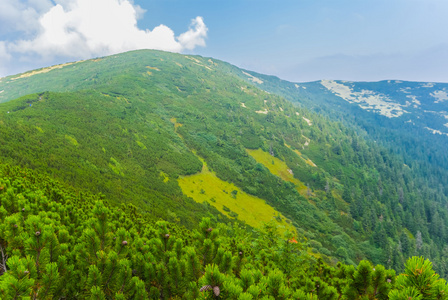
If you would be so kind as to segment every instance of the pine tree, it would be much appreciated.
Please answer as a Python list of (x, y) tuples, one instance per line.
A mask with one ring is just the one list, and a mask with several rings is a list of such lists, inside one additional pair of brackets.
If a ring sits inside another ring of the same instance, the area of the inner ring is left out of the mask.
[(411, 257), (406, 263), (404, 273), (398, 276), (396, 280), (396, 288), (389, 293), (389, 299), (394, 300), (409, 299), (410, 296), (412, 299), (431, 300), (448, 299), (448, 287), (446, 282), (444, 279), (440, 279), (438, 274), (435, 273), (432, 268), (432, 263), (428, 260), (426, 260), (422, 257)]

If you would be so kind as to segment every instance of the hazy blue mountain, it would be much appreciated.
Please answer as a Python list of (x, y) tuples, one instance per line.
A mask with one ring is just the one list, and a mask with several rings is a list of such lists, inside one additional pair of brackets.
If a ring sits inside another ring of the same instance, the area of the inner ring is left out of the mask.
[(394, 152), (403, 156), (406, 164), (414, 165), (415, 169), (428, 168), (433, 169), (428, 173), (437, 174), (437, 179), (433, 187), (437, 188), (438, 184), (447, 185), (445, 171), (448, 167), (448, 157), (445, 150), (448, 146), (448, 83), (411, 82), (395, 80), (389, 80), (377, 82), (356, 82), (324, 80), (314, 82), (296, 83), (285, 81), (273, 76), (269, 76), (242, 70), (236, 73), (239, 77), (264, 90), (281, 95), (294, 103), (322, 114), (333, 120), (340, 121), (356, 130), (360, 135), (364, 135), (372, 140), (385, 146)]
[(316, 106), (326, 106), (338, 111), (357, 113), (364, 111), (386, 117), (397, 123), (409, 123), (419, 129), (423, 128), (434, 134), (448, 136), (448, 83), (409, 82), (405, 81), (391, 80), (376, 82), (360, 82), (329, 80), (323, 80), (315, 82), (301, 83), (291, 83), (267, 77), (264, 82), (257, 85), (268, 90), (282, 89), (284, 93), (291, 93), (291, 98), (295, 96), (297, 101)]

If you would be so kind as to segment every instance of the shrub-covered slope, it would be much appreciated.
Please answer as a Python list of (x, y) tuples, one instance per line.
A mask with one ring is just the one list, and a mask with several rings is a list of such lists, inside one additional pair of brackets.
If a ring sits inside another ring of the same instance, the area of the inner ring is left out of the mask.
[(112, 207), (100, 197), (67, 188), (45, 175), (41, 175), (31, 170), (0, 164), (0, 297), (5, 300), (16, 299), (253, 299), (359, 299), (447, 299), (448, 289), (445, 282), (432, 270), (430, 261), (415, 257), (407, 262), (405, 274), (396, 277), (394, 270), (387, 270), (381, 265), (373, 266), (369, 261), (361, 261), (358, 267), (342, 264), (332, 267), (308, 254), (300, 243), (290, 233), (280, 236), (274, 223), (266, 224), (263, 229), (251, 235), (237, 225), (213, 224), (207, 217), (192, 231), (188, 231), (177, 225), (164, 221), (152, 222), (138, 212), (137, 208), (131, 204), (123, 204), (119, 207)]
[[(409, 166), (389, 151), (359, 137), (356, 131), (302, 108), (295, 107), (290, 102), (252, 86), (225, 68), (227, 64), (212, 59), (153, 51), (137, 51), (108, 57), (2, 79), (1, 85), (3, 101), (19, 95), (24, 96), (0, 105), (0, 149), (3, 161), (13, 164), (19, 164), (49, 173), (78, 189), (101, 192), (115, 203), (130, 202), (138, 206), (142, 212), (173, 221), (179, 221), (192, 228), (202, 216), (214, 216), (222, 221), (228, 220), (219, 211), (231, 218), (244, 221), (257, 215), (259, 207), (229, 209), (250, 196), (265, 202), (277, 211), (273, 219), (284, 227), (293, 226), (309, 240), (310, 251), (320, 253), (325, 259), (330, 256), (349, 263), (356, 263), (365, 257), (389, 267), (401, 269), (407, 256), (424, 255), (432, 259), (436, 268), (442, 275), (446, 275), (444, 249), (447, 239), (447, 213), (444, 195), (420, 185)], [(222, 190), (202, 188), (211, 182), (216, 177)], [(208, 176), (202, 160), (215, 177)]]

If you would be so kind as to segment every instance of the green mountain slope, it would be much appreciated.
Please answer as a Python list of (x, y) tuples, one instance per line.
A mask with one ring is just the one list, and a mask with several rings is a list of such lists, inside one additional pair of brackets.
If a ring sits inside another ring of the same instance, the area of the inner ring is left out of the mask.
[(27, 169), (0, 164), (0, 297), (5, 300), (16, 299), (208, 299), (212, 298), (231, 299), (332, 299), (345, 298), (356, 299), (369, 298), (398, 300), (415, 297), (419, 299), (445, 299), (448, 288), (445, 281), (434, 272), (430, 261), (415, 257), (409, 260), (406, 265), (405, 274), (396, 276), (395, 271), (386, 269), (381, 265), (373, 266), (369, 261), (361, 261), (357, 268), (339, 263), (335, 268), (308, 254), (300, 243), (287, 232), (283, 237), (271, 223), (256, 231), (252, 235), (237, 225), (215, 224), (205, 217), (191, 232), (175, 224), (164, 221), (152, 222), (132, 204), (123, 204), (119, 207), (114, 207), (101, 197), (77, 191), (63, 185), (46, 175)]
[[(355, 82), (324, 80), (315, 82), (301, 83), (288, 82), (275, 77), (233, 69), (234, 74), (264, 90), (281, 95), (293, 102), (323, 114), (334, 120), (342, 121), (347, 125), (355, 127), (357, 131), (366, 133), (370, 138), (382, 144), (403, 157), (406, 163), (419, 173), (428, 178), (428, 182), (436, 189), (440, 183), (446, 187), (446, 182), (439, 182), (439, 178), (446, 178), (446, 171), (448, 167), (448, 159), (444, 149), (448, 146), (447, 114), (448, 108), (448, 83), (409, 82), (394, 80), (375, 82)], [(255, 75), (259, 82), (252, 81)]]
[[(181, 222), (191, 228), (203, 216), (213, 216), (221, 221), (236, 219), (256, 227), (270, 217), (256, 217), (267, 210), (266, 204), (276, 211), (269, 215), (284, 228), (296, 227), (299, 235), (308, 238), (310, 251), (351, 263), (355, 263), (366, 257), (398, 269), (402, 267), (406, 257), (417, 254), (430, 257), (441, 274), (445, 275), (443, 249), (446, 240), (447, 212), (442, 198), (438, 203), (427, 188), (419, 195), (416, 181), (409, 167), (385, 149), (363, 139), (353, 130), (326, 117), (295, 106), (287, 100), (254, 87), (235, 75), (235, 68), (212, 59), (153, 51), (137, 51), (4, 78), (0, 84), (1, 96), (0, 115), (0, 150), (3, 161), (47, 172), (78, 189), (102, 193), (116, 203), (133, 203), (149, 216)], [(247, 206), (237, 204), (251, 197), (264, 204)]]
[[(441, 213), (439, 208), (447, 206), (448, 184), (448, 156), (445, 151), (448, 146), (446, 112), (448, 108), (446, 92), (448, 88), (448, 83), (409, 82), (394, 80), (375, 82), (355, 82), (322, 80), (317, 82), (299, 83), (290, 82), (274, 77), (243, 70), (227, 65), (229, 71), (251, 84), (269, 92), (281, 95), (295, 104), (307, 108), (355, 130), (363, 139), (367, 140), (370, 147), (381, 146), (386, 153), (391, 153), (409, 169), (412, 182), (397, 182), (396, 189), (401, 205), (406, 209), (416, 205), (421, 207), (420, 211), (414, 219), (421, 225), (413, 226), (414, 221), (407, 222), (411, 226), (412, 238), (418, 233), (420, 226), (429, 225), (431, 232), (441, 236), (444, 242), (439, 243), (438, 250), (446, 253), (444, 246), (446, 235), (444, 227), (446, 212)], [(412, 219), (416, 211), (411, 208), (412, 213), (404, 219)], [(420, 204), (416, 204), (416, 198), (424, 199)], [(361, 215), (352, 214), (357, 220)]]

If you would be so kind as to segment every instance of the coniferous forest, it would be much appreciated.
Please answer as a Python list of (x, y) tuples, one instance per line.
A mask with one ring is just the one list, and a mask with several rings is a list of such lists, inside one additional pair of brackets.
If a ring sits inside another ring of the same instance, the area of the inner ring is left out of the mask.
[(44, 69), (4, 78), (0, 84), (0, 161), (0, 299), (315, 299), (448, 299), (445, 278), (448, 274), (448, 212), (444, 172), (419, 154), (412, 164), (413, 151), (404, 151), (410, 133), (395, 141), (374, 140), (386, 129), (375, 129), (373, 123), (362, 129), (360, 125), (297, 105), (284, 93), (269, 93), (240, 78), (242, 70), (215, 59), (153, 51), (136, 51), (70, 64), (49, 71)]

